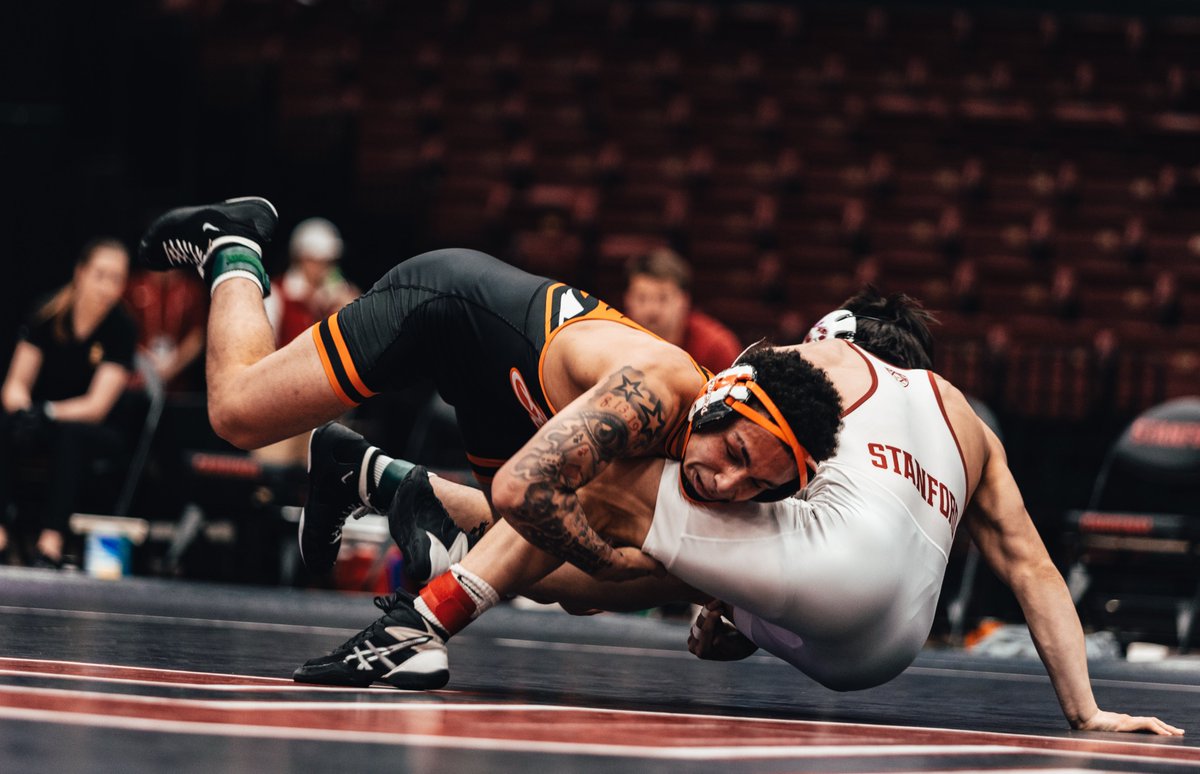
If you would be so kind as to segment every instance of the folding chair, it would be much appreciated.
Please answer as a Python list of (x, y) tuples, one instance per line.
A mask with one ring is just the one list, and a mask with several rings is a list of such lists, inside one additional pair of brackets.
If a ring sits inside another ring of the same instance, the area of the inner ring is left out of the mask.
[(1139, 639), (1176, 641), (1181, 652), (1189, 650), (1200, 597), (1200, 396), (1172, 400), (1146, 411), (1132, 422), (1111, 448), (1097, 479), (1089, 507), (1067, 513), (1067, 536), (1074, 558), (1067, 580), (1083, 621), (1118, 631), (1124, 641)]

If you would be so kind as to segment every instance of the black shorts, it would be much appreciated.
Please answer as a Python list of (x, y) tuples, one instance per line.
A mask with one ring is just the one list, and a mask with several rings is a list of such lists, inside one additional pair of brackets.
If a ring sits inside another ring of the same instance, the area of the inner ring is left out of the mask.
[(311, 330), (333, 391), (350, 407), (380, 392), (400, 390), (425, 377), (432, 378), (441, 396), (455, 408), (472, 469), (481, 481), (487, 484), (498, 470), (554, 412), (544, 394), (540, 366), (543, 350), (555, 333), (567, 324), (585, 319), (608, 319), (634, 327), (639, 327), (612, 307), (582, 291), (522, 271), (484, 253), (463, 249), (445, 249), (419, 255), (397, 265), (364, 295)]

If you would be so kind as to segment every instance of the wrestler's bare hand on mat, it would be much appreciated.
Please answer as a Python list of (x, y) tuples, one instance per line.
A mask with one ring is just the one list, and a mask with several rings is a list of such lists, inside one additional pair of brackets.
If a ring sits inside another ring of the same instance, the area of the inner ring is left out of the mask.
[(1184, 730), (1168, 724), (1155, 717), (1130, 716), (1130, 715), (1100, 710), (1094, 715), (1076, 727), (1080, 730), (1130, 732), (1144, 732), (1162, 735), (1184, 735)]

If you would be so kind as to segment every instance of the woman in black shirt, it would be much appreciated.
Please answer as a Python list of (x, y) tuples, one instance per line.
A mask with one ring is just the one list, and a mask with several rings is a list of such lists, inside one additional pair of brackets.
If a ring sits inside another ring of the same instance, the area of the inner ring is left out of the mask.
[[(37, 308), (21, 331), (0, 396), (4, 411), (3, 432), (0, 436), (0, 517), (6, 513), (11, 492), (7, 478), (13, 461), (38, 452), (48, 455), (49, 481), (37, 548), (36, 564), (60, 567), (67, 521), (75, 505), (82, 477), (93, 458), (119, 450), (122, 444), (120, 432), (105, 423), (130, 379), (136, 338), (135, 323), (119, 304), (128, 276), (129, 258), (125, 247), (115, 239), (97, 239), (85, 246), (71, 281)], [(0, 525), (0, 551), (7, 547), (7, 535)]]

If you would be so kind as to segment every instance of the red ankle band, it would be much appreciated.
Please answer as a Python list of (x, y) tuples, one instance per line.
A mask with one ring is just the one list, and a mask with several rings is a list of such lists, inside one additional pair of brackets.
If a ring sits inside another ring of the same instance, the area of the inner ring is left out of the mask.
[(460, 631), (470, 622), (476, 609), (476, 605), (451, 572), (447, 571), (433, 580), (422, 589), (419, 595), (450, 636)]

